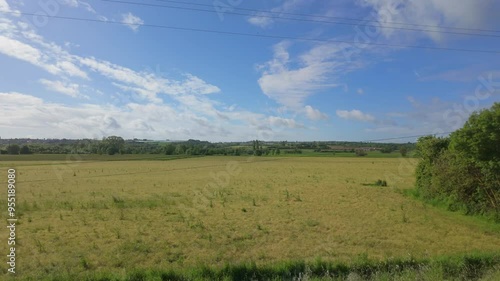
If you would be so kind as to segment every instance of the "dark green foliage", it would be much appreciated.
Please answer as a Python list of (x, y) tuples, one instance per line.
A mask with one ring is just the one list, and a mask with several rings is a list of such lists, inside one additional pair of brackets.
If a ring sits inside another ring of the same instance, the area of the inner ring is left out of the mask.
[(473, 113), (461, 129), (451, 134), (451, 139), (450, 148), (468, 158), (469, 158), (484, 162), (493, 161), (500, 162), (500, 103), (495, 103), (491, 109)]
[(366, 156), (367, 154), (367, 152), (363, 149), (356, 149), (355, 152), (356, 156)]
[(19, 153), (22, 154), (31, 154), (31, 150), (30, 149), (27, 145), (23, 145), (20, 149)]
[(106, 153), (109, 155), (113, 155), (117, 153), (123, 153), (123, 149), (125, 144), (125, 142), (123, 138), (118, 136), (108, 136), (110, 137), (103, 138), (102, 142), (100, 144), (100, 152), (102, 153)]
[(202, 265), (195, 268), (177, 269), (166, 268), (162, 269), (137, 269), (127, 270), (125, 277), (114, 276), (105, 272), (98, 274), (90, 272), (72, 275), (58, 273), (50, 278), (39, 276), (38, 280), (81, 280), (94, 281), (114, 280), (118, 281), (167, 280), (175, 281), (200, 280), (229, 280), (233, 281), (258, 280), (350, 280), (351, 275), (359, 277), (354, 280), (367, 280), (376, 279), (376, 276), (385, 275), (390, 280), (410, 280), (403, 277), (409, 271), (414, 272), (417, 276), (427, 271), (440, 272), (445, 280), (478, 280), (486, 274), (500, 265), (500, 256), (496, 254), (468, 254), (463, 256), (439, 257), (433, 259), (397, 258), (382, 260), (373, 260), (364, 255), (352, 263), (346, 263), (335, 261), (327, 261), (319, 259), (309, 262), (299, 260), (295, 261), (288, 261), (272, 264), (258, 265), (254, 262), (235, 264), (227, 264), (221, 267)]
[(175, 151), (176, 148), (174, 144), (170, 143), (168, 143), (164, 148), (165, 154), (168, 155), (173, 155)]
[(438, 138), (430, 136), (418, 139), (417, 151), (421, 159), (416, 172), (416, 186), (419, 194), (426, 200), (436, 200), (446, 203), (449, 209), (455, 211), (460, 210), (467, 214), (492, 215), (496, 221), (500, 221), (500, 103), (495, 103), (491, 109), (473, 113), (463, 127), (451, 134), (449, 138)]
[(403, 148), (402, 146), (399, 150), (402, 156), (405, 157), (407, 156), (408, 152), (408, 148), (403, 146)]
[(382, 180), (378, 179), (375, 183), (366, 183), (361, 185), (368, 186), (380, 186), (384, 187), (388, 186), (386, 180)]
[(395, 147), (393, 146), (386, 146), (382, 148), (381, 147), (380, 152), (385, 153), (390, 153), (394, 151), (395, 149)]
[(15, 144), (10, 144), (12, 145), (7, 146), (7, 153), (12, 155), (16, 155), (20, 153), (20, 149), (19, 145)]

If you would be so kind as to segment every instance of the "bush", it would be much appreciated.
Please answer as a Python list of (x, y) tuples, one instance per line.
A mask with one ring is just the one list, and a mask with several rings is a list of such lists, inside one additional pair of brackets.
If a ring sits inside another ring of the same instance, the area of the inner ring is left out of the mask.
[(361, 156), (359, 157), (366, 156), (367, 154), (367, 152), (365, 150), (361, 149), (355, 149), (355, 152), (356, 156)]
[(8, 146), (7, 145), (6, 151), (7, 149), (7, 153), (12, 155), (16, 155), (20, 153), (20, 146), (16, 144), (12, 144)]
[(450, 210), (461, 210), (468, 214), (492, 214), (496, 220), (500, 221), (500, 103), (496, 103), (491, 109), (473, 113), (462, 129), (458, 130), (451, 134), (449, 138), (438, 138), (430, 136), (418, 139), (417, 152), (421, 159), (416, 171), (416, 185), (418, 193), (426, 200), (436, 200), (446, 203)]
[(30, 149), (27, 145), (23, 145), (20, 149), (20, 154), (30, 154), (32, 153)]

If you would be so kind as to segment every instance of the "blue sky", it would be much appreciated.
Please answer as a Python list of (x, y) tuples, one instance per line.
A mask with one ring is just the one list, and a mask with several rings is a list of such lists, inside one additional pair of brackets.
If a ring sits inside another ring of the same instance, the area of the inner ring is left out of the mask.
[[(49, 0), (45, 1), (0, 0), (0, 138), (100, 138), (111, 135), (153, 139), (199, 139), (213, 141), (280, 140), (346, 140), (357, 141), (448, 132), (461, 127), (470, 113), (500, 100), (500, 3), (494, 0), (474, 1), (430, 0), (412, 1), (392, 0), (318, 1), (306, 0), (272, 0), (162, 1)], [(271, 38), (173, 29), (167, 27), (275, 36)], [(491, 50), (498, 53), (453, 51), (449, 49)], [(447, 50), (413, 49), (407, 46), (429, 46)], [(45, 15), (94, 20), (82, 21), (53, 18)]]

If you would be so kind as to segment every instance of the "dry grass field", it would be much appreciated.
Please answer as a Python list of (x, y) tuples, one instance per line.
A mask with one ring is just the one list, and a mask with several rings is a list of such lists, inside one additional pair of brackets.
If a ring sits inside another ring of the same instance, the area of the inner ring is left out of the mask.
[[(140, 161), (94, 161), (90, 162), (40, 161), (0, 161), (1, 177), (7, 178), (7, 168), (15, 167), (17, 171), (17, 213), (20, 218), (17, 231), (18, 276), (33, 277), (63, 272), (76, 273), (105, 271), (120, 274), (132, 268), (186, 268), (202, 264), (215, 265), (253, 261), (258, 265), (288, 260), (339, 260), (348, 262), (361, 256), (380, 260), (395, 257), (414, 257), (419, 258), (475, 252), (496, 253), (500, 252), (500, 235), (495, 227), (476, 219), (444, 211), (404, 196), (398, 191), (414, 187), (413, 161), (398, 159), (303, 157), (256, 158), (240, 157), (206, 157), (167, 161), (148, 160)], [(387, 179), (388, 187), (371, 186), (378, 179)], [(0, 244), (0, 252), (7, 252), (7, 242)], [(6, 196), (1, 197), (0, 204), (6, 206)], [(6, 212), (2, 211), (2, 220), (7, 218)]]

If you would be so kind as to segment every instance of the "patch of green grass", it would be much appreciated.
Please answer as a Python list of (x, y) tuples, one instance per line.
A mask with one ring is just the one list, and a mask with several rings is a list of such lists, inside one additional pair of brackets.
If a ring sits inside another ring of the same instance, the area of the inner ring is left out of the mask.
[[(195, 280), (233, 281), (267, 280), (385, 280), (437, 280), (493, 280), (500, 275), (500, 255), (487, 253), (456, 256), (444, 256), (428, 259), (415, 259), (411, 257), (399, 259), (372, 260), (365, 257), (350, 263), (338, 262), (319, 259), (312, 261), (295, 260), (263, 265), (250, 262), (235, 264), (227, 264), (221, 267), (202, 265), (195, 267), (181, 269), (165, 268), (138, 268), (126, 270), (125, 273), (101, 271), (97, 272), (88, 272), (92, 268), (84, 258), (81, 259), (81, 264), (85, 271), (78, 273), (53, 273), (39, 275), (37, 280), (76, 280), (99, 281), (107, 280), (128, 281), (176, 280), (180, 281)], [(15, 280), (29, 280), (20, 276)]]

